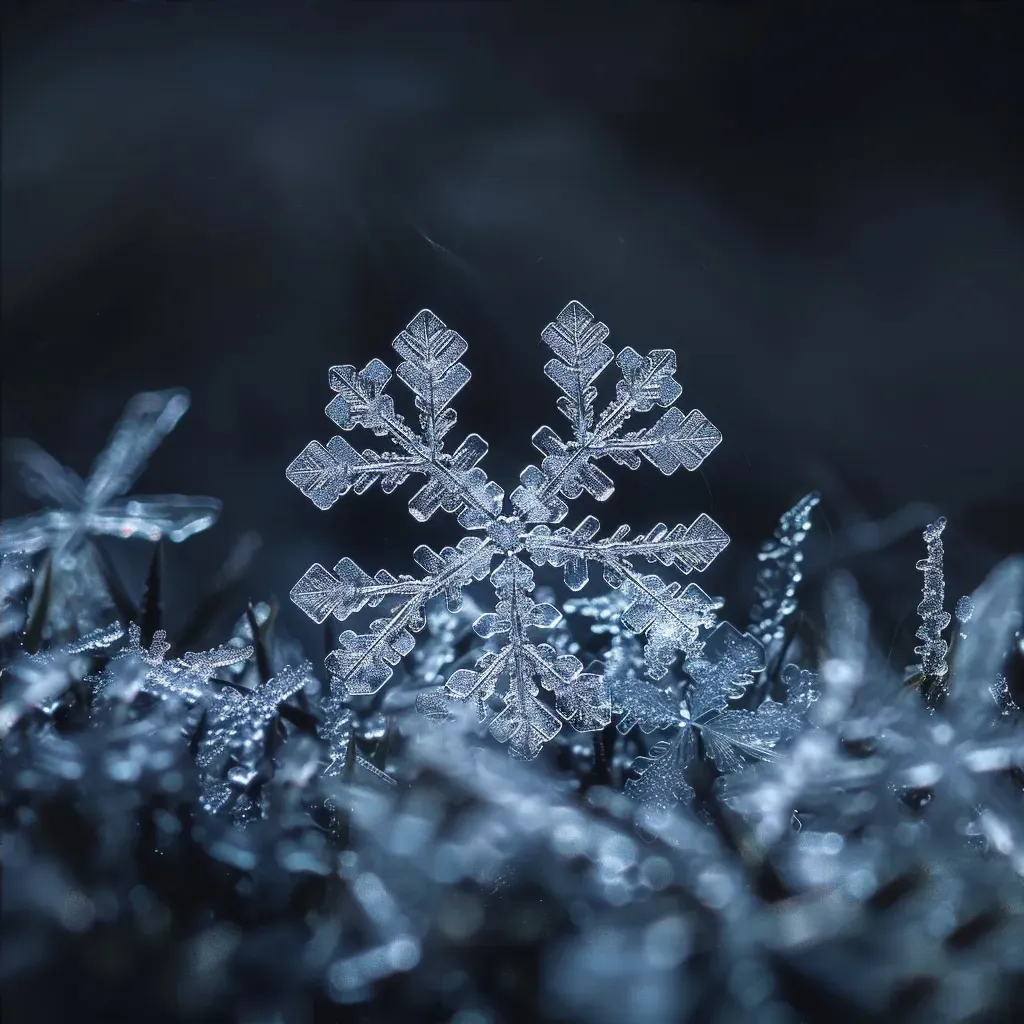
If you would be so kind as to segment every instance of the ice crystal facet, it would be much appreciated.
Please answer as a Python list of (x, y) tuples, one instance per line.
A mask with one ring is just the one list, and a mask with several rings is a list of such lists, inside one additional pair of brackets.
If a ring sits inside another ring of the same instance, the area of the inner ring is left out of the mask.
[(817, 492), (810, 492), (781, 516), (773, 537), (762, 545), (758, 557), (760, 564), (755, 584), (755, 602), (750, 610), (748, 631), (769, 650), (784, 639), (784, 621), (796, 610), (796, 588), (802, 577), (800, 566), (803, 560), (802, 544), (811, 526), (810, 514), (821, 498)]
[[(341, 430), (361, 427), (388, 441), (389, 448), (357, 450), (338, 435), (325, 446), (312, 441), (288, 467), (286, 477), (323, 510), (351, 490), (361, 494), (377, 483), (388, 494), (413, 475), (425, 480), (408, 502), (412, 517), (423, 522), (440, 510), (453, 514), (467, 535), (439, 552), (421, 544), (413, 556), (423, 575), (368, 574), (348, 557), (330, 570), (315, 563), (292, 589), (292, 600), (318, 623), (333, 615), (340, 621), (365, 608), (385, 608), (364, 633), (346, 630), (326, 662), (334, 682), (351, 695), (376, 693), (389, 679), (397, 663), (412, 651), (430, 600), (443, 595), (451, 611), (459, 609), (467, 586), (489, 577), (498, 597), (496, 611), (480, 616), (474, 628), (483, 638), (501, 638), (473, 668), (456, 671), (444, 688), (448, 698), (481, 699), (503, 687), (504, 708), (491, 720), (491, 732), (520, 757), (531, 757), (568, 722), (581, 729), (599, 729), (611, 719), (604, 683), (573, 657), (531, 639), (528, 630), (553, 628), (561, 617), (556, 607), (531, 599), (535, 577), (528, 563), (562, 567), (569, 589), (578, 590), (588, 583), (590, 562), (601, 567), (606, 582), (630, 598), (621, 619), (629, 630), (647, 635), (652, 672), (665, 672), (677, 652), (700, 653), (699, 630), (712, 624), (715, 603), (693, 583), (686, 587), (637, 568), (637, 561), (655, 563), (683, 574), (703, 570), (729, 542), (725, 532), (705, 514), (690, 525), (658, 526), (630, 540), (628, 525), (602, 539), (599, 520), (589, 515), (576, 526), (551, 529), (568, 515), (568, 501), (587, 493), (598, 501), (608, 499), (615, 485), (598, 463), (604, 459), (635, 470), (644, 459), (668, 475), (681, 467), (696, 469), (722, 438), (698, 409), (686, 414), (673, 405), (680, 394), (674, 353), (664, 348), (643, 356), (627, 346), (615, 358), (620, 375), (613, 400), (599, 412), (596, 382), (615, 356), (605, 344), (609, 329), (578, 302), (570, 302), (541, 335), (554, 354), (544, 371), (562, 392), (556, 407), (570, 423), (569, 440), (544, 425), (532, 437), (544, 460), (525, 469), (509, 499), (480, 466), (488, 445), (478, 434), (470, 434), (450, 452), (444, 442), (457, 421), (451, 402), (471, 377), (461, 360), (467, 343), (429, 310), (420, 312), (392, 343), (402, 360), (396, 374), (413, 394), (419, 427), (408, 424), (386, 391), (392, 372), (376, 358), (361, 371), (352, 366), (332, 367), (329, 382), (336, 395), (325, 411)], [(630, 431), (624, 429), (634, 414), (663, 409), (653, 425)], [(538, 697), (539, 686), (554, 692), (556, 716)]]

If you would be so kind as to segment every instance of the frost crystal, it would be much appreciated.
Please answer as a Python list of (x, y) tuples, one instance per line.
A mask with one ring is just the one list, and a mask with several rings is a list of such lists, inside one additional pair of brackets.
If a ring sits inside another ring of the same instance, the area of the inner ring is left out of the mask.
[(172, 495), (126, 497), (126, 493), (144, 469), (150, 455), (173, 429), (190, 404), (187, 391), (179, 389), (137, 394), (127, 405), (106, 446), (95, 461), (86, 481), (27, 439), (10, 443), (8, 450), (19, 469), (25, 491), (46, 505), (47, 509), (6, 522), (0, 526), (0, 553), (34, 554), (45, 550), (51, 552), (56, 570), (50, 616), (58, 630), (73, 625), (89, 627), (88, 610), (106, 590), (98, 569), (84, 542), (89, 536), (140, 537), (152, 541), (165, 537), (177, 543), (213, 525), (222, 504), (213, 498)]
[(0, 705), (0, 738), (4, 737), (24, 715), (36, 709), (48, 715), (53, 712), (69, 688), (83, 676), (76, 662), (80, 656), (109, 647), (123, 636), (123, 630), (117, 622), (90, 632), (75, 642), (34, 654), (21, 654), (9, 668), (0, 666), (0, 675), (4, 693)]
[(948, 645), (942, 634), (950, 622), (950, 614), (944, 610), (943, 546), (941, 536), (947, 521), (941, 516), (922, 533), (927, 547), (927, 557), (917, 562), (917, 569), (924, 573), (923, 597), (917, 609), (922, 622), (915, 634), (922, 642), (913, 652), (921, 656), (920, 663), (908, 670), (910, 675), (920, 675), (935, 682), (942, 682), (948, 671), (947, 661)]
[(627, 783), (625, 792), (656, 810), (665, 810), (682, 801), (692, 800), (694, 793), (685, 773), (697, 754), (697, 737), (720, 773), (734, 772), (752, 760), (773, 760), (777, 743), (800, 728), (801, 715), (814, 698), (814, 676), (789, 666), (783, 675), (788, 691), (785, 704), (767, 698), (752, 711), (729, 703), (742, 696), (764, 664), (764, 652), (760, 643), (748, 633), (741, 633), (728, 622), (721, 622), (708, 637), (702, 656), (686, 664), (691, 680), (681, 698), (635, 677), (624, 680), (613, 688), (613, 708), (619, 716), (618, 730), (625, 735), (637, 724), (645, 734), (672, 728), (675, 734), (656, 743), (645, 756), (638, 757), (633, 767), (638, 776)]
[(140, 627), (133, 622), (129, 627), (129, 640), (105, 669), (97, 687), (98, 696), (130, 702), (142, 691), (158, 697), (182, 700), (188, 704), (199, 703), (210, 695), (208, 684), (218, 669), (245, 661), (254, 654), (251, 646), (224, 646), (201, 652), (188, 652), (178, 659), (165, 660), (170, 647), (165, 630), (156, 630), (148, 647), (143, 644)]
[[(478, 434), (470, 434), (449, 453), (443, 443), (457, 420), (451, 402), (471, 377), (461, 360), (467, 343), (428, 310), (421, 311), (392, 343), (402, 360), (396, 374), (414, 395), (419, 428), (407, 423), (386, 391), (392, 372), (376, 358), (362, 370), (338, 365), (329, 372), (335, 396), (325, 411), (342, 431), (360, 426), (389, 441), (391, 449), (358, 451), (338, 435), (325, 446), (312, 441), (288, 467), (287, 478), (323, 510), (352, 489), (359, 495), (377, 483), (388, 494), (414, 474), (426, 479), (408, 502), (412, 517), (423, 522), (443, 508), (469, 533), (439, 553), (422, 544), (413, 554), (422, 575), (369, 574), (345, 557), (331, 571), (315, 563), (292, 589), (292, 600), (318, 623), (333, 614), (340, 621), (367, 607), (386, 609), (363, 634), (347, 629), (326, 662), (333, 680), (349, 694), (373, 694), (387, 682), (399, 661), (413, 650), (430, 599), (444, 595), (449, 611), (459, 610), (466, 586), (489, 577), (498, 597), (496, 611), (479, 617), (474, 628), (482, 638), (501, 638), (472, 668), (455, 672), (444, 689), (449, 698), (483, 700), (504, 686), (504, 709), (492, 719), (490, 729), (517, 757), (530, 758), (568, 722), (580, 729), (601, 729), (611, 718), (603, 679), (586, 671), (577, 659), (531, 639), (531, 630), (551, 630), (562, 616), (552, 604), (533, 600), (534, 565), (562, 567), (567, 587), (577, 591), (588, 583), (590, 562), (601, 567), (605, 581), (629, 598), (621, 622), (647, 637), (652, 673), (664, 673), (677, 652), (700, 653), (699, 629), (712, 623), (715, 603), (693, 583), (686, 587), (637, 568), (637, 562), (656, 563), (684, 574), (705, 569), (729, 541), (724, 531), (705, 514), (690, 525), (660, 525), (631, 539), (626, 525), (601, 538), (599, 520), (589, 515), (576, 526), (551, 528), (567, 517), (568, 501), (584, 494), (603, 501), (613, 493), (612, 479), (596, 464), (603, 459), (635, 470), (644, 458), (668, 475), (681, 467), (696, 469), (722, 438), (698, 409), (686, 414), (673, 405), (682, 391), (674, 378), (675, 354), (664, 348), (643, 356), (627, 346), (616, 356), (605, 344), (609, 329), (578, 302), (570, 302), (541, 335), (554, 354), (544, 371), (562, 392), (556, 407), (571, 424), (568, 441), (546, 425), (532, 437), (544, 460), (525, 469), (509, 499), (480, 466), (488, 445)], [(599, 413), (596, 380), (615, 357), (620, 375), (614, 399)], [(665, 410), (651, 426), (625, 432), (631, 417), (657, 407)], [(554, 692), (556, 716), (538, 697), (540, 686)]]
[(748, 631), (769, 649), (784, 639), (784, 621), (796, 610), (796, 588), (802, 577), (800, 567), (803, 560), (802, 544), (811, 526), (810, 514), (821, 498), (817, 492), (810, 492), (781, 516), (773, 537), (763, 544), (758, 555), (760, 565), (755, 584), (755, 602), (750, 611)]

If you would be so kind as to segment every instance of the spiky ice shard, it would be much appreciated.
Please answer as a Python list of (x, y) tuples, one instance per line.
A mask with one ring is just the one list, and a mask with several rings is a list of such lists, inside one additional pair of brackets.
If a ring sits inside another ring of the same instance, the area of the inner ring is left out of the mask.
[[(373, 694), (389, 680), (396, 664), (412, 651), (430, 599), (443, 595), (450, 611), (459, 609), (466, 586), (489, 577), (498, 597), (495, 612), (481, 615), (473, 628), (483, 638), (501, 638), (471, 670), (459, 670), (448, 680), (444, 693), (455, 700), (485, 699), (504, 685), (504, 708), (491, 720), (491, 730), (517, 757), (533, 758), (566, 720), (579, 729), (599, 729), (610, 721), (610, 704), (603, 678), (585, 671), (578, 659), (532, 640), (531, 631), (551, 629), (562, 617), (557, 607), (533, 601), (534, 571), (529, 565), (563, 567), (566, 585), (575, 592), (588, 583), (590, 562), (601, 567), (605, 581), (629, 597), (621, 620), (631, 631), (646, 635), (653, 673), (664, 673), (677, 652), (700, 653), (699, 629), (713, 624), (715, 603), (695, 583), (684, 587), (638, 568), (640, 562), (656, 563), (684, 575), (705, 569), (729, 541), (723, 530), (705, 514), (689, 526), (660, 524), (631, 539), (628, 525), (602, 537), (599, 520), (589, 515), (573, 528), (558, 526), (568, 514), (568, 502), (586, 493), (601, 502), (611, 496), (615, 485), (598, 463), (604, 460), (635, 470), (645, 459), (666, 474), (698, 467), (721, 440), (721, 434), (698, 409), (686, 414), (673, 404), (680, 395), (674, 351), (657, 348), (644, 357), (628, 346), (616, 356), (605, 343), (609, 329), (575, 300), (541, 334), (554, 354), (544, 371), (562, 392), (556, 407), (570, 423), (569, 439), (544, 425), (532, 437), (544, 459), (525, 468), (510, 499), (480, 466), (488, 444), (473, 432), (449, 452), (444, 442), (457, 420), (451, 402), (472, 376), (461, 361), (467, 343), (429, 310), (422, 310), (392, 343), (402, 360), (396, 374), (413, 394), (420, 426), (407, 423), (386, 391), (392, 371), (376, 358), (362, 370), (340, 365), (330, 369), (330, 386), (336, 394), (325, 412), (342, 431), (363, 427), (390, 443), (386, 450), (357, 450), (339, 435), (324, 445), (312, 441), (288, 467), (286, 477), (323, 510), (351, 490), (361, 495), (376, 483), (388, 494), (414, 474), (426, 479), (408, 502), (412, 517), (423, 522), (442, 509), (455, 516), (466, 535), (439, 552), (420, 544), (413, 556), (423, 574), (396, 576), (384, 569), (371, 576), (348, 557), (330, 570), (315, 563), (292, 589), (292, 600), (317, 623), (332, 615), (342, 621), (365, 608), (386, 608), (364, 634), (346, 630), (326, 663), (335, 683), (349, 694)], [(613, 400), (598, 413), (596, 380), (615, 358), (620, 375)], [(652, 425), (626, 432), (633, 415), (664, 409)], [(540, 686), (555, 692), (555, 713), (538, 698)]]

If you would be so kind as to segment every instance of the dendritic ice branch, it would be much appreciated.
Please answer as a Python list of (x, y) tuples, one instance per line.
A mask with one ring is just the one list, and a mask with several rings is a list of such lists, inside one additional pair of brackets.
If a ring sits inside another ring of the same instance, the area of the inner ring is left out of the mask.
[(769, 650), (784, 639), (784, 625), (786, 620), (797, 609), (796, 588), (802, 578), (801, 565), (803, 558), (802, 545), (811, 526), (810, 512), (819, 503), (820, 497), (816, 491), (803, 496), (792, 508), (781, 516), (773, 537), (762, 545), (758, 555), (760, 565), (755, 583), (755, 600), (749, 615), (748, 631)]
[(909, 675), (920, 675), (940, 685), (948, 672), (947, 656), (949, 647), (943, 635), (950, 622), (951, 616), (944, 608), (945, 587), (944, 572), (944, 552), (941, 536), (947, 522), (945, 517), (941, 517), (925, 529), (923, 535), (927, 550), (927, 558), (918, 561), (916, 568), (924, 573), (923, 597), (917, 608), (921, 623), (916, 632), (916, 637), (923, 642), (913, 650), (921, 657), (920, 663), (908, 669)]
[[(627, 346), (617, 355), (605, 344), (609, 330), (578, 302), (570, 302), (541, 335), (554, 354), (543, 369), (562, 393), (556, 407), (569, 423), (568, 440), (547, 425), (534, 432), (533, 443), (544, 459), (524, 469), (510, 497), (479, 466), (488, 449), (483, 438), (472, 432), (450, 451), (444, 446), (457, 418), (451, 402), (471, 378), (461, 361), (467, 343), (429, 310), (420, 311), (392, 343), (402, 360), (396, 374), (412, 393), (419, 424), (406, 422), (386, 390), (392, 371), (376, 358), (361, 371), (352, 366), (333, 366), (328, 380), (335, 395), (325, 412), (343, 432), (360, 426), (384, 440), (384, 447), (357, 450), (339, 435), (324, 445), (312, 441), (288, 467), (286, 477), (323, 510), (351, 490), (360, 495), (376, 484), (387, 494), (415, 475), (421, 483), (409, 501), (411, 516), (422, 522), (442, 510), (455, 516), (466, 535), (438, 552), (423, 544), (413, 554), (421, 575), (395, 575), (383, 569), (371, 575), (345, 557), (331, 570), (315, 563), (292, 589), (292, 600), (318, 623), (332, 615), (342, 621), (367, 608), (383, 610), (364, 633), (346, 630), (326, 662), (334, 685), (351, 695), (376, 693), (388, 680), (399, 661), (411, 652), (424, 625), (428, 601), (443, 595), (450, 610), (459, 610), (466, 587), (489, 577), (497, 597), (496, 611), (479, 617), (474, 630), (492, 642), (474, 668), (456, 671), (444, 687), (445, 698), (479, 700), (501, 691), (505, 707), (491, 720), (490, 731), (520, 757), (534, 757), (565, 721), (582, 730), (601, 729), (611, 718), (604, 679), (584, 670), (578, 660), (533, 640), (528, 631), (551, 629), (562, 618), (558, 608), (533, 601), (534, 565), (563, 567), (567, 587), (576, 591), (588, 584), (590, 563), (600, 567), (606, 583), (629, 597), (621, 620), (627, 628), (646, 637), (650, 672), (663, 675), (679, 652), (695, 657), (701, 650), (700, 631), (714, 624), (716, 603), (695, 584), (686, 586), (637, 567), (645, 561), (685, 575), (705, 569), (729, 541), (723, 530), (705, 514), (689, 525), (658, 525), (632, 538), (627, 525), (602, 538), (599, 520), (589, 515), (573, 528), (557, 526), (569, 514), (568, 502), (586, 493), (603, 502), (615, 488), (600, 462), (637, 469), (645, 459), (664, 473), (696, 469), (721, 441), (721, 434), (698, 409), (686, 414), (674, 405), (680, 394), (674, 351), (659, 348), (644, 356)], [(597, 380), (614, 359), (619, 373), (613, 400), (600, 409)], [(628, 430), (634, 416), (661, 409), (653, 423)], [(553, 692), (555, 713), (538, 696), (541, 687)]]

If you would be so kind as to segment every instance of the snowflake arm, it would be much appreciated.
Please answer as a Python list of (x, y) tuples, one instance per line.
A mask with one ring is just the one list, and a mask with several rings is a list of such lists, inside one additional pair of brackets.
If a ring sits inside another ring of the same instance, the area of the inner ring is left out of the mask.
[(661, 812), (667, 811), (681, 803), (691, 803), (694, 797), (694, 790), (685, 777), (685, 771), (694, 755), (695, 741), (690, 729), (679, 730), (672, 739), (660, 741), (653, 746), (648, 754), (637, 758), (632, 767), (637, 776), (628, 780), (624, 791), (636, 801), (653, 810)]
[(557, 408), (572, 423), (574, 439), (583, 444), (594, 421), (594, 402), (598, 393), (593, 383), (615, 356), (613, 351), (604, 343), (610, 333), (606, 325), (593, 319), (592, 315), (579, 302), (571, 302), (561, 312), (557, 318), (544, 329), (541, 336), (556, 355), (544, 366), (544, 373), (565, 393), (558, 399)]
[(669, 728), (677, 723), (679, 715), (679, 699), (647, 681), (636, 677), (635, 673), (629, 672), (620, 677), (613, 678), (611, 689), (613, 711), (618, 715), (617, 730), (624, 735), (637, 725), (646, 734)]
[[(673, 350), (654, 350), (645, 358), (631, 348), (624, 348), (616, 359), (622, 378), (617, 384), (616, 397), (593, 425), (594, 381), (609, 362), (603, 342), (609, 330), (578, 302), (569, 303), (541, 336), (557, 355), (546, 367), (547, 375), (565, 392), (558, 409), (573, 422), (574, 440), (566, 444), (550, 426), (540, 427), (533, 437), (534, 445), (545, 457), (540, 467), (530, 465), (521, 473), (520, 485), (511, 496), (512, 503), (527, 522), (560, 522), (569, 510), (562, 497), (574, 499), (585, 490), (598, 500), (606, 500), (614, 490), (612, 480), (593, 463), (604, 456), (633, 469), (639, 466), (641, 455), (668, 475), (681, 466), (694, 470), (721, 441), (721, 434), (697, 409), (686, 415), (672, 405), (682, 391), (673, 376), (677, 364)], [(635, 412), (647, 412), (656, 405), (667, 409), (658, 422), (648, 429), (621, 435), (622, 428)]]
[(409, 576), (395, 577), (383, 569), (371, 578), (350, 559), (342, 559), (335, 568), (336, 576), (317, 563), (313, 565), (291, 591), (292, 600), (315, 621), (322, 622), (332, 614), (341, 621), (367, 606), (376, 607), (386, 600), (397, 599), (387, 616), (374, 620), (367, 635), (348, 630), (340, 636), (340, 648), (329, 656), (327, 664), (333, 678), (351, 694), (375, 693), (389, 680), (395, 665), (415, 646), (414, 634), (421, 630), (425, 622), (425, 605), (433, 597), (444, 594), (450, 611), (461, 606), (463, 588), (487, 576), (495, 551), (490, 540), (469, 536), (462, 539), (455, 548), (445, 547), (439, 555), (426, 545), (418, 546), (414, 556), (427, 575), (420, 579)]
[(572, 701), (574, 688), (586, 687), (587, 683), (579, 684), (582, 667), (574, 657), (576, 672), (563, 663), (550, 648), (542, 649), (530, 641), (526, 631), (530, 627), (549, 628), (557, 624), (562, 615), (552, 605), (535, 603), (529, 595), (535, 589), (533, 572), (527, 564), (514, 556), (508, 556), (490, 576), (499, 600), (495, 612), (482, 615), (473, 626), (480, 637), (506, 636), (507, 641), (498, 652), (486, 652), (474, 670), (464, 669), (456, 671), (446, 685), (446, 692), (458, 699), (486, 699), (494, 693), (502, 678), (507, 676), (508, 686), (504, 699), (505, 707), (490, 722), (490, 732), (501, 742), (507, 742), (513, 757), (530, 760), (538, 755), (543, 745), (561, 730), (561, 722), (538, 698), (538, 676), (547, 688), (568, 691), (565, 699)]
[(131, 702), (142, 691), (164, 699), (181, 700), (190, 705), (202, 702), (213, 695), (208, 683), (219, 669), (248, 660), (253, 654), (253, 647), (227, 645), (200, 652), (188, 652), (178, 659), (165, 660), (170, 647), (165, 629), (155, 631), (148, 648), (142, 644), (141, 630), (137, 623), (130, 623), (127, 642), (100, 676), (97, 695)]
[(73, 513), (57, 509), (51, 509), (22, 516), (3, 522), (0, 526), (0, 553), (9, 554), (32, 555), (44, 550), (58, 546), (62, 538), (73, 533), (79, 520), (78, 516)]
[(709, 711), (724, 709), (729, 700), (741, 695), (753, 680), (753, 676), (765, 667), (764, 647), (748, 633), (742, 633), (729, 622), (725, 621), (718, 624), (708, 636), (700, 657), (688, 663), (686, 667), (692, 682), (687, 694), (690, 711), (695, 719)]
[(63, 466), (51, 455), (32, 441), (25, 439), (16, 439), (5, 444), (5, 450), (17, 469), (25, 493), (48, 507), (60, 509), (78, 509), (84, 504), (85, 484), (73, 470)]
[(91, 534), (127, 538), (139, 537), (154, 542), (164, 537), (175, 544), (209, 528), (218, 519), (222, 506), (219, 500), (205, 497), (191, 497), (179, 495), (158, 495), (111, 499), (102, 508), (85, 513), (83, 520), (86, 531)]
[(622, 589), (631, 601), (622, 614), (622, 622), (634, 632), (646, 634), (649, 641), (647, 653), (649, 668), (656, 677), (664, 675), (678, 650), (691, 655), (699, 653), (698, 629), (714, 624), (714, 610), (721, 605), (692, 583), (683, 590), (678, 583), (666, 583), (658, 575), (639, 573), (632, 564), (637, 557), (677, 568), (684, 574), (705, 568), (728, 543), (729, 538), (711, 518), (703, 514), (689, 527), (678, 525), (669, 530), (663, 523), (630, 540), (628, 526), (620, 526), (608, 539), (594, 540), (601, 526), (596, 517), (588, 516), (572, 532), (563, 526), (553, 532), (543, 523), (522, 536), (526, 548), (537, 565), (564, 566), (565, 585), (577, 591), (589, 582), (588, 561), (602, 564), (606, 581), (613, 587)]
[(395, 410), (392, 398), (385, 391), (392, 372), (383, 362), (374, 358), (362, 372), (351, 366), (332, 366), (329, 379), (336, 396), (326, 408), (327, 415), (344, 431), (359, 425), (391, 440), (399, 451), (380, 453), (370, 450), (359, 453), (341, 437), (334, 437), (326, 447), (312, 441), (285, 471), (288, 478), (321, 509), (327, 508), (350, 489), (362, 494), (377, 481), (388, 494), (414, 473), (424, 474), (428, 480), (408, 501), (411, 515), (424, 522), (439, 509), (458, 514), (460, 524), (466, 529), (481, 529), (499, 515), (505, 493), (477, 466), (488, 450), (485, 440), (471, 433), (451, 455), (443, 452), (443, 439), (457, 421), (450, 403), (471, 377), (459, 359), (466, 349), (465, 341), (428, 310), (422, 310), (392, 344), (403, 360), (397, 374), (413, 393), (420, 416), (421, 435), (411, 428)]
[(617, 574), (636, 557), (674, 568), (685, 574), (706, 569), (717, 555), (728, 545), (729, 538), (713, 519), (702, 513), (689, 527), (679, 524), (671, 528), (659, 522), (647, 533), (629, 539), (629, 525), (619, 526), (609, 538), (595, 540), (601, 524), (595, 516), (587, 516), (573, 531), (563, 526), (552, 532), (547, 525), (538, 525), (522, 537), (525, 547), (536, 565), (564, 566), (565, 583), (573, 592), (582, 589), (589, 581), (587, 562), (594, 561)]
[(142, 472), (150, 455), (173, 429), (189, 407), (189, 394), (182, 389), (172, 389), (159, 392), (143, 392), (133, 397), (128, 403), (105, 448), (95, 460), (85, 487), (85, 505), (95, 508), (101, 506), (112, 498), (125, 493)]
[(773, 760), (777, 756), (775, 748), (779, 741), (794, 734), (800, 728), (800, 719), (791, 708), (767, 698), (755, 710), (736, 709), (716, 710), (707, 715), (704, 721), (696, 720), (693, 725), (700, 733), (708, 753), (721, 772), (740, 770), (748, 760)]

